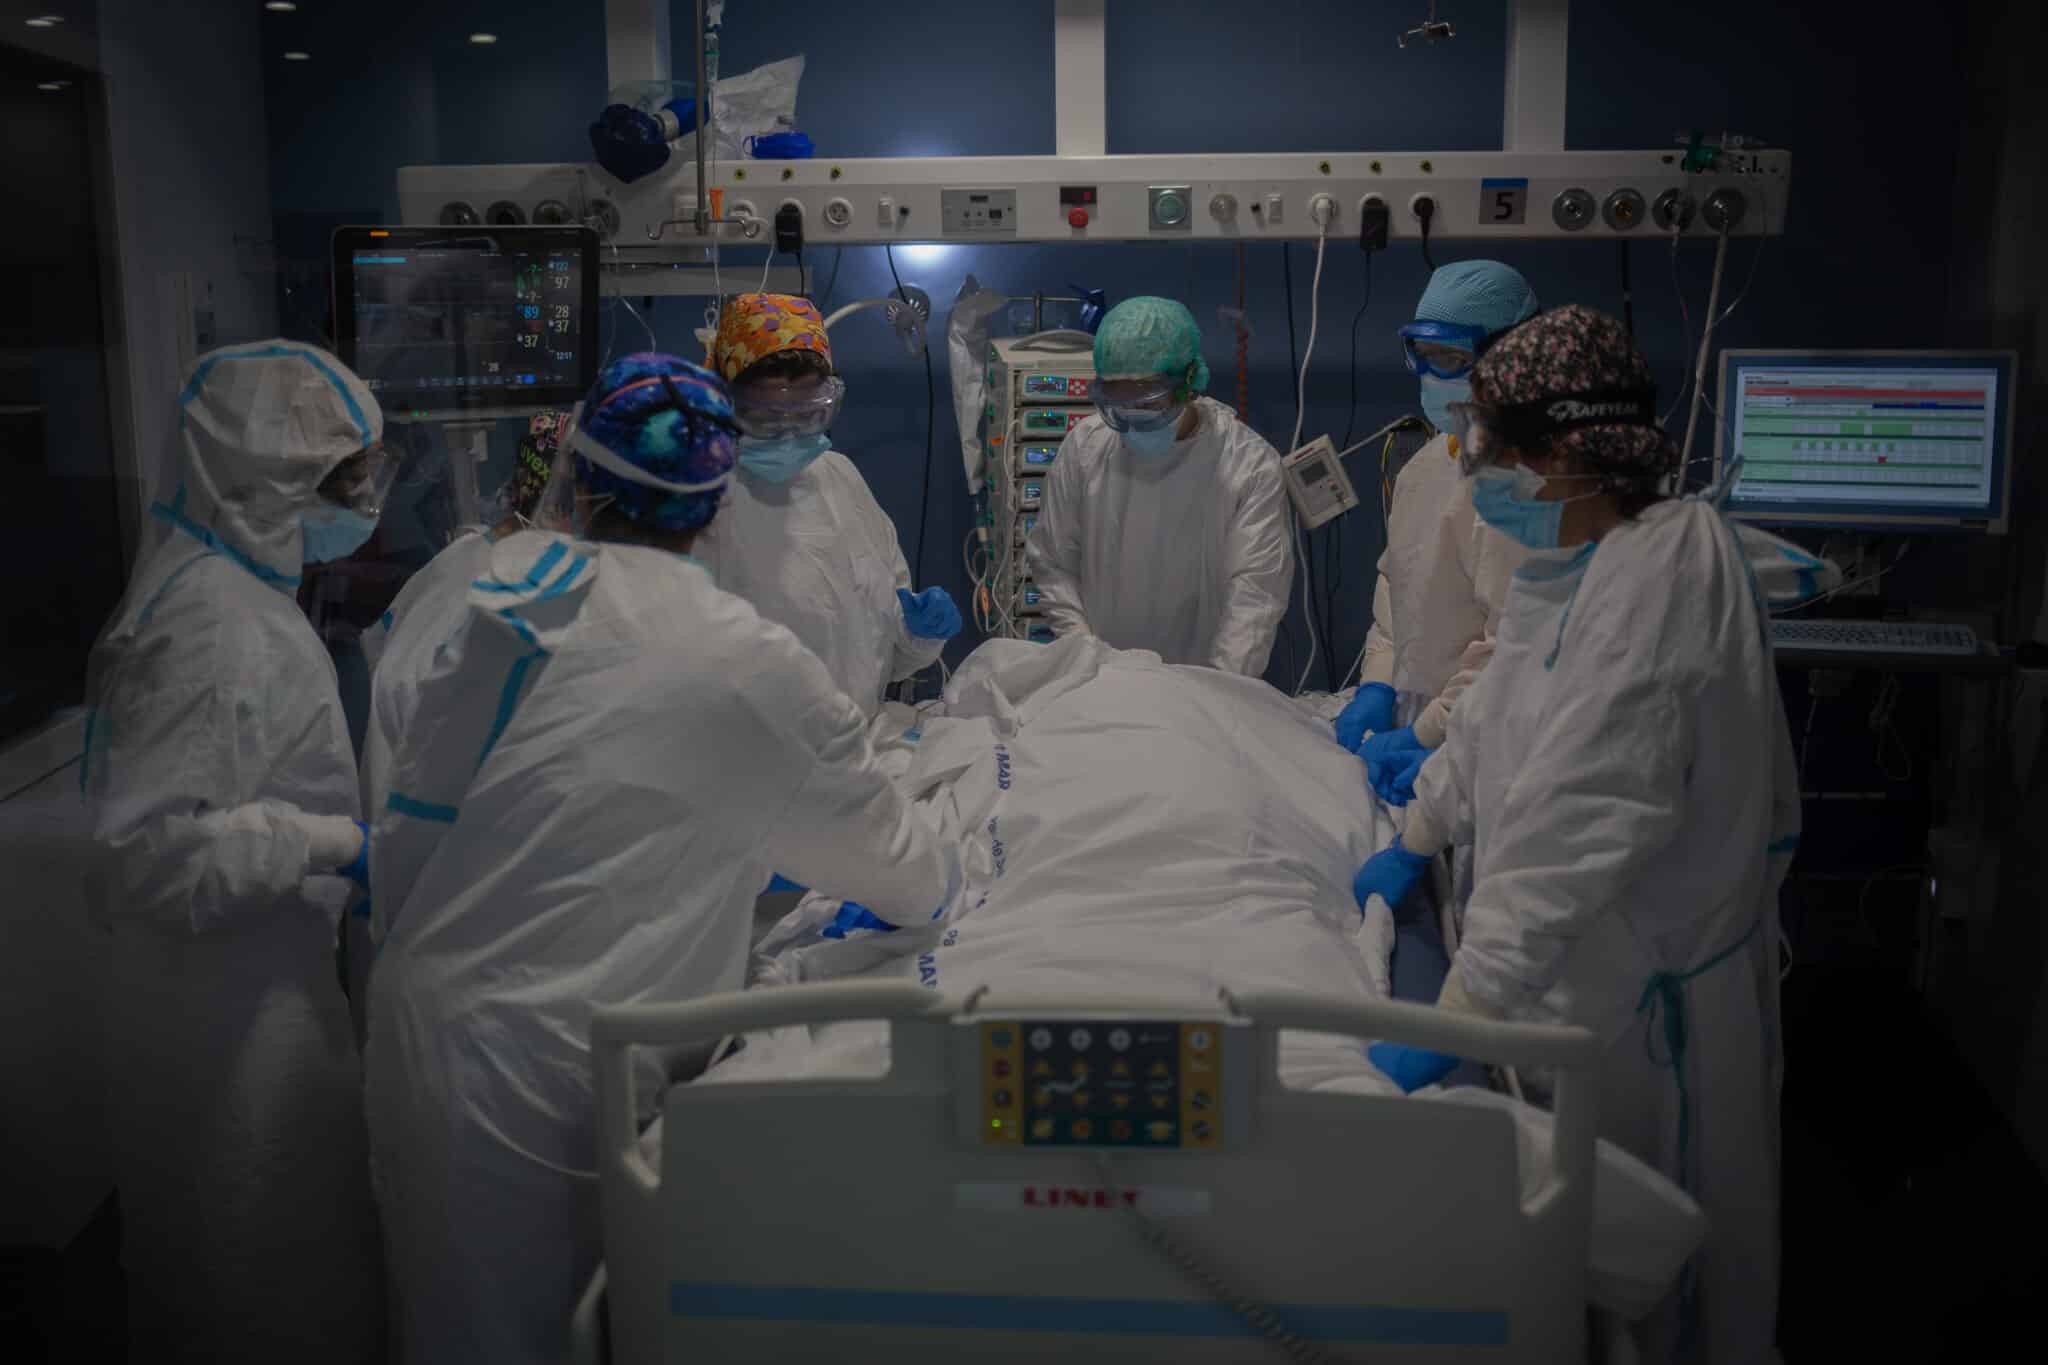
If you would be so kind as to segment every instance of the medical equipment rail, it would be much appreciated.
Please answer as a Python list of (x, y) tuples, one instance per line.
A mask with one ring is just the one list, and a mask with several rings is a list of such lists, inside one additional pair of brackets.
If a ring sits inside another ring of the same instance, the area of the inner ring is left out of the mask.
[[(904, 983), (841, 983), (752, 990), (675, 1005), (602, 1008), (593, 1019), (605, 1260), (576, 1318), (579, 1359), (599, 1359), (598, 1298), (607, 1300), (611, 1359), (622, 1362), (739, 1360), (1264, 1360), (1276, 1345), (1294, 1359), (1396, 1361), (1585, 1359), (1587, 1262), (1597, 1122), (1593, 1035), (1577, 1028), (1497, 1023), (1394, 1002), (1345, 1002), (1280, 990), (1221, 996), (1212, 1008), (1123, 997), (976, 994), (966, 999)], [(1216, 1085), (1216, 1125), (1205, 1149), (1157, 1150), (1020, 1145), (1018, 1135), (986, 1130), (994, 1057), (1031, 1058), (1039, 1045), (1087, 1044), (1101, 1064), (1105, 1037), (1172, 1028), (1184, 1058), (1214, 1056), (1225, 1074), (1216, 1082), (1176, 1076), (1185, 1103), (1194, 1084)], [(1281, 1030), (1397, 1040), (1498, 1064), (1553, 1068), (1558, 1080), (1550, 1168), (1525, 1198), (1512, 1119), (1499, 1109), (1391, 1095), (1296, 1091), (1279, 1077)], [(670, 1086), (660, 1103), (661, 1128), (640, 1132), (633, 1053), (783, 1028), (862, 1020), (888, 1020), (891, 1060), (887, 1074)]]

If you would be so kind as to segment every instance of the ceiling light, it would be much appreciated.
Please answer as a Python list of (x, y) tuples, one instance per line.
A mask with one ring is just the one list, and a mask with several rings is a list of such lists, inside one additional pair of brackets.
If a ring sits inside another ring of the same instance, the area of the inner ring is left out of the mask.
[(304, 51), (292, 50), (281, 53), (283, 60), (288, 61), (300, 62), (310, 60), (310, 54)]
[(44, 15), (27, 19), (25, 22), (27, 26), (34, 28), (45, 29), (57, 26), (64, 22), (63, 16), (55, 15)]
[(477, 45), (492, 45), (498, 41), (497, 35), (492, 33), (478, 32), (469, 35), (468, 42)]
[(49, 81), (37, 84), (37, 89), (46, 92), (60, 92), (68, 88), (69, 82), (65, 81)]
[(281, 13), (295, 12), (298, 7), (294, 0), (266, 0), (265, 7), (269, 11)]

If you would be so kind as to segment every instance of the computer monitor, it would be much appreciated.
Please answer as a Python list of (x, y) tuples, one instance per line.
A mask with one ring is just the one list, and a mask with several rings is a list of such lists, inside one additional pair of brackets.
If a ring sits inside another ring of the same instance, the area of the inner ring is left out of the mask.
[(1738, 454), (1743, 461), (1725, 503), (1730, 516), (1763, 524), (1875, 530), (1959, 530), (2004, 533), (2009, 499), (2016, 357), (2012, 351), (1798, 351), (1731, 349), (1721, 354), (1715, 469), (1717, 481)]
[(337, 352), (378, 397), (388, 420), (442, 420), (514, 416), (574, 406), (594, 382), (599, 359), (597, 234), (587, 227), (525, 226), (481, 228), (343, 227), (332, 238)]

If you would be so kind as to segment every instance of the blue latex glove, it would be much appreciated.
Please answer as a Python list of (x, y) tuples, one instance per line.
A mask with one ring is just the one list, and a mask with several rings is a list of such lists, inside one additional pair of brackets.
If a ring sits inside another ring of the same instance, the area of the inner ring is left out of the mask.
[(821, 936), (828, 939), (845, 939), (850, 931), (863, 929), (884, 932), (895, 932), (898, 927), (882, 920), (871, 911), (855, 902), (845, 901), (831, 924), (821, 931)]
[(1413, 796), (1413, 782), (1422, 762), (1431, 751), (1416, 738), (1411, 726), (1374, 734), (1360, 745), (1357, 752), (1367, 765), (1369, 783), (1382, 800), (1397, 806), (1405, 805)]
[(772, 874), (770, 882), (760, 894), (789, 893), (787, 892), (803, 893), (809, 889), (785, 878), (779, 874)]
[(1459, 1065), (1459, 1058), (1450, 1055), (1397, 1043), (1379, 1042), (1367, 1046), (1367, 1055), (1372, 1064), (1394, 1081), (1404, 1093), (1411, 1093), (1418, 1089), (1441, 1081)]
[(337, 870), (337, 874), (346, 878), (365, 891), (369, 889), (368, 877), (369, 829), (364, 822), (356, 821), (357, 826), (362, 834), (362, 841), (356, 856), (351, 862)]
[(1361, 685), (1335, 721), (1336, 741), (1349, 752), (1356, 752), (1367, 733), (1385, 733), (1395, 729), (1396, 692), (1390, 685), (1375, 682)]
[(1376, 770), (1368, 764), (1368, 776), (1374, 790), (1386, 804), (1396, 807), (1403, 807), (1415, 798), (1414, 786), (1423, 765), (1433, 750), (1419, 748), (1400, 752)]
[(955, 604), (943, 588), (933, 587), (914, 595), (907, 590), (899, 588), (897, 594), (909, 633), (916, 638), (930, 640), (947, 640), (957, 634), (962, 626), (962, 619)]
[(1405, 850), (1398, 837), (1390, 846), (1368, 859), (1355, 876), (1353, 885), (1354, 897), (1362, 913), (1369, 895), (1378, 894), (1391, 909), (1397, 908), (1431, 862), (1430, 857)]

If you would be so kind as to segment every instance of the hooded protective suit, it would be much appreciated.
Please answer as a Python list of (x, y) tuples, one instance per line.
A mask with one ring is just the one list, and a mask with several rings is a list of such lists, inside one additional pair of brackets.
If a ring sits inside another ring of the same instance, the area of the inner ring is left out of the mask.
[(892, 525), (850, 459), (830, 449), (787, 482), (779, 483), (750, 474), (743, 463), (715, 518), (692, 549), (720, 587), (749, 601), (761, 616), (791, 631), (825, 666), (834, 683), (871, 717), (879, 710), (888, 684), (919, 672), (937, 660), (946, 641), (917, 638), (908, 632), (896, 590), (912, 588), (912, 578)]
[(1153, 650), (1169, 663), (1202, 665), (1255, 677), (1263, 674), (1286, 607), (1294, 571), (1283, 477), (1273, 448), (1223, 405), (1205, 397), (1195, 399), (1196, 429), (1161, 456), (1132, 453), (1100, 416), (1091, 416), (1067, 434), (1046, 483), (1040, 517), (1026, 549), (1047, 618), (1056, 632), (1088, 631), (1116, 648)]
[(861, 714), (794, 637), (715, 585), (699, 563), (663, 550), (528, 532), (498, 541), (465, 597), (466, 611), (419, 679), (414, 716), (395, 746), (373, 869), (373, 895), (386, 930), (371, 986), (368, 1103), (405, 1360), (556, 1361), (566, 1352), (568, 1316), (600, 1253), (589, 1018), (594, 1005), (682, 999), (742, 985), (754, 897), (773, 871), (868, 906), (891, 925), (928, 926), (957, 883), (957, 865), (876, 767)]
[(1799, 786), (1766, 631), (1765, 599), (1806, 595), (1833, 568), (1759, 532), (1734, 529), (1707, 500), (1659, 502), (1594, 544), (1532, 556), (1514, 576), (1491, 661), (1452, 716), (1447, 743), (1423, 765), (1402, 844), (1432, 853), (1449, 840), (1475, 842), (1475, 885), (1443, 1002), (1498, 1017), (1586, 1025), (1609, 1043), (1601, 1104), (1602, 1134), (1651, 1163), (1699, 1199), (1711, 1225), (1682, 1309), (1665, 1315), (1650, 1358), (1665, 1358), (1683, 1331), (1708, 1361), (1768, 1360), (1774, 1330), (1778, 1261), (1780, 1049), (1776, 894), (1799, 834)]
[(373, 1358), (381, 1332), (379, 1256), (368, 1183), (358, 1064), (334, 964), (335, 927), (350, 886), (332, 873), (358, 849), (356, 772), (330, 658), (293, 599), (301, 571), (302, 515), (318, 502), (317, 485), (341, 460), (381, 439), (382, 415), (370, 392), (331, 355), (306, 345), (272, 342), (214, 352), (203, 358), (180, 396), (179, 471), (150, 510), (159, 538), (143, 556), (92, 658), (91, 708), (81, 778), (105, 855), (99, 899), (113, 936), (112, 997), (106, 1010), (116, 1168), (131, 1302), (130, 1336), (150, 1361), (353, 1361)]

